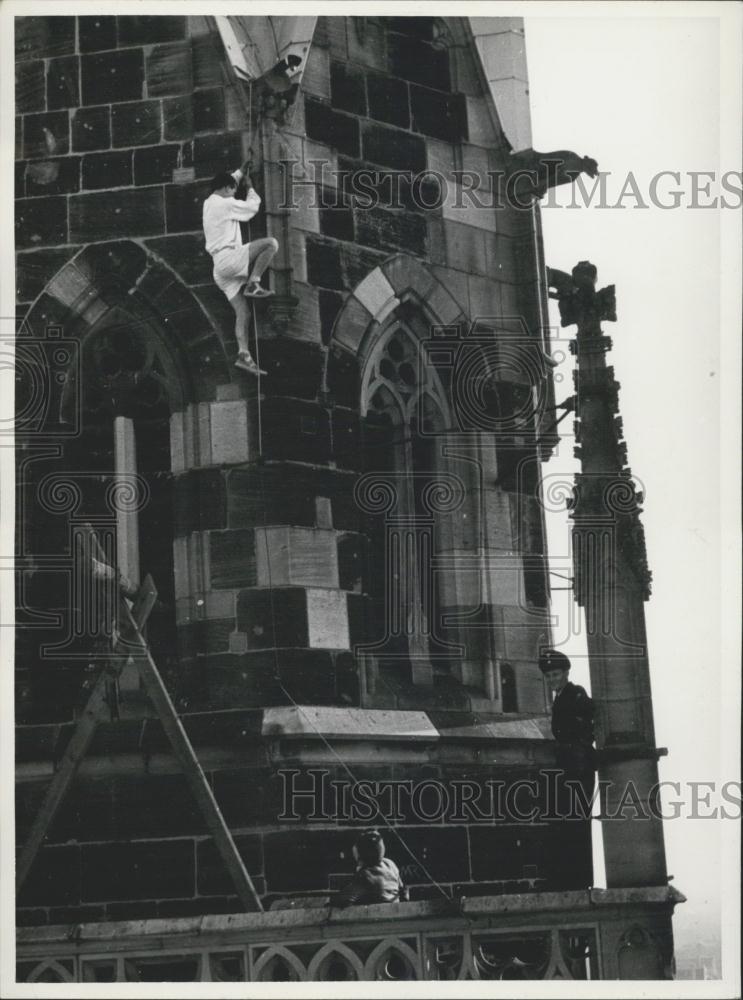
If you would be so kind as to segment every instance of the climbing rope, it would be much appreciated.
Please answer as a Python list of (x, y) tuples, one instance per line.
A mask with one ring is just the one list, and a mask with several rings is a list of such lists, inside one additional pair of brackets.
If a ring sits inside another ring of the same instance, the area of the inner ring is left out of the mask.
[[(268, 541), (267, 501), (265, 486), (265, 469), (263, 447), (261, 375), (257, 374), (257, 421), (258, 455), (257, 460), (266, 562), (271, 620), (275, 629), (276, 613), (270, 549)], [(356, 776), (347, 763), (338, 753), (301, 705), (297, 703), (281, 679), (275, 631), (273, 637), (274, 680), (290, 704), (302, 715), (309, 727), (320, 739), (328, 751), (339, 764), (353, 782), (358, 783)], [(413, 861), (428, 880), (447, 901), (454, 899), (433, 876), (424, 862), (406, 842), (381, 810), (379, 814), (390, 834), (395, 837), (402, 849)], [(260, 124), (253, 127), (253, 80), (248, 82), (247, 117), (248, 122), (249, 142), (247, 160), (252, 167), (254, 144)], [(254, 298), (252, 304), (252, 315), (256, 365), (260, 370), (260, 343), (258, 333), (256, 306)], [(245, 111), (244, 91), (240, 80), (235, 78), (231, 82)], [(247, 224), (249, 243), (251, 239), (251, 225), (250, 220)]]

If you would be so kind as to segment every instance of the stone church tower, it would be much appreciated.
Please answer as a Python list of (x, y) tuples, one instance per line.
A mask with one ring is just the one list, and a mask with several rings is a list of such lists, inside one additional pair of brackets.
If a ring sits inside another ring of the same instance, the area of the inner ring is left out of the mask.
[[(537, 206), (498, 198), (496, 180), (508, 175), (510, 152), (531, 147), (523, 25), (517, 18), (30, 16), (16, 19), (18, 633), (16, 641), (17, 843), (26, 843), (106, 657), (105, 615), (79, 590), (76, 531), (92, 526), (109, 561), (137, 585), (149, 574), (158, 588), (146, 642), (264, 912), (246, 913), (160, 718), (130, 661), (112, 687), (99, 723), (18, 893), (19, 980), (117, 981), (267, 979), (661, 978), (670, 974), (670, 914), (677, 897), (656, 874), (629, 887), (592, 890), (589, 841), (582, 864), (565, 874), (553, 822), (533, 818), (529, 807), (541, 804), (540, 772), (555, 767), (548, 694), (536, 661), (552, 642), (540, 470), (555, 444), (546, 282)], [(275, 295), (256, 304), (252, 346), (267, 374), (258, 381), (235, 368), (234, 315), (214, 281), (200, 228), (210, 178), (250, 157), (262, 208), (243, 238), (271, 235), (280, 243), (267, 281)], [(339, 912), (321, 905), (353, 870), (351, 847), (360, 827), (377, 826), (400, 867), (411, 901)], [(533, 781), (540, 792), (503, 810), (500, 791)]]

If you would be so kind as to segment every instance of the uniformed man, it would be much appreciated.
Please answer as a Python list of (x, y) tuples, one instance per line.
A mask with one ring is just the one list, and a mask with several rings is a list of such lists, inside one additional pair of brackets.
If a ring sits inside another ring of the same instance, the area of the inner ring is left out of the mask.
[(556, 742), (556, 761), (561, 773), (557, 783), (557, 811), (562, 818), (556, 822), (555, 833), (558, 849), (553, 882), (553, 888), (586, 888), (593, 882), (590, 817), (585, 815), (578, 790), (582, 790), (582, 798), (590, 804), (594, 786), (595, 757), (593, 723), (593, 702), (583, 687), (569, 681), (570, 661), (563, 653), (549, 648), (540, 655), (539, 667), (554, 694), (552, 708), (552, 732)]

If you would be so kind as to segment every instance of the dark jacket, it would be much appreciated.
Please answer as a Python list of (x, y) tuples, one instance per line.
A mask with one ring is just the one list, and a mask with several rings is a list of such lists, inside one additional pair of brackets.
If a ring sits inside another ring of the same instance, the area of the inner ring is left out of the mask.
[(361, 865), (347, 885), (337, 893), (333, 901), (335, 906), (363, 905), (384, 902), (395, 902), (400, 899), (403, 886), (398, 867), (394, 862), (385, 857), (373, 865)]
[(552, 732), (558, 744), (557, 751), (558, 762), (565, 768), (582, 767), (593, 768), (594, 757), (593, 744), (593, 703), (583, 687), (568, 682), (555, 698), (552, 710)]

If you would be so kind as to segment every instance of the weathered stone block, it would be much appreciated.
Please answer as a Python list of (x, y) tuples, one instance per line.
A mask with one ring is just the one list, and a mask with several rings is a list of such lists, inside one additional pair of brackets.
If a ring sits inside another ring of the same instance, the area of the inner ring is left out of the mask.
[(88, 154), (82, 158), (82, 188), (87, 189), (94, 189), (122, 187), (132, 184), (132, 150), (127, 150)]
[(216, 531), (209, 532), (210, 586), (217, 588), (254, 587), (258, 581), (256, 573), (256, 544), (254, 531), (247, 529)]
[(394, 75), (422, 85), (446, 91), (451, 89), (449, 62), (449, 53), (447, 49), (437, 49), (420, 39), (391, 32), (387, 33), (389, 67)]
[(256, 531), (256, 552), (258, 583), (263, 586), (276, 585), (293, 585), (334, 588), (338, 586), (338, 571), (335, 532), (327, 530), (295, 527), (291, 528), (270, 528)]
[(322, 241), (308, 235), (306, 239), (307, 279), (310, 284), (330, 289), (344, 289), (344, 283), (341, 268), (340, 247), (336, 244)]
[[(397, 834), (409, 850), (404, 850), (401, 846), (390, 843), (389, 853), (398, 863), (404, 883), (410, 885), (421, 884), (428, 885), (433, 877), (438, 883), (470, 879), (469, 854), (467, 847), (467, 829), (460, 827), (439, 827), (428, 824), (422, 827), (397, 828)], [(436, 785), (428, 786), (430, 790), (428, 794), (425, 786), (421, 784), (417, 799), (418, 808), (435, 817), (447, 803), (436, 791)]]
[(410, 128), (410, 114), (408, 85), (405, 81), (374, 73), (369, 73), (367, 77), (367, 83), (369, 106), (369, 116), (374, 119), (406, 129)]
[(426, 161), (425, 141), (421, 137), (380, 125), (368, 123), (364, 125), (362, 137), (362, 147), (364, 159), (399, 170), (410, 170), (416, 173), (425, 169)]
[(464, 96), (457, 94), (446, 94), (428, 88), (412, 85), (410, 89), (410, 98), (414, 130), (453, 144), (460, 142), (466, 135), (467, 118)]
[(193, 82), (195, 88), (216, 87), (224, 84), (222, 61), (224, 52), (220, 40), (212, 33), (192, 38)]
[(193, 834), (205, 834), (207, 830), (204, 819), (183, 774), (146, 774), (144, 775), (107, 777), (100, 783), (108, 786), (113, 809), (112, 830), (102, 836), (95, 837), (92, 830), (85, 824), (84, 828), (89, 839), (126, 838), (164, 837)]
[[(442, 213), (445, 220), (476, 227), (485, 231), (494, 232), (496, 223), (496, 213), (489, 200), (490, 196), (486, 190), (473, 189), (472, 201), (469, 195), (465, 193), (463, 187), (455, 182), (449, 182), (444, 191), (445, 196), (442, 207)], [(482, 255), (482, 262), (488, 262), (483, 248)]]
[(69, 116), (66, 110), (46, 113), (26, 115), (23, 119), (23, 156), (30, 159), (65, 154), (69, 151)]
[[(516, 265), (514, 249), (514, 239), (498, 231), (486, 244), (487, 260), (487, 266), (490, 274), (506, 282), (516, 282), (518, 278), (518, 269)], [(499, 211), (496, 215), (496, 228), (501, 227), (501, 221), (505, 215)]]
[(357, 238), (358, 242), (380, 249), (391, 251), (402, 249), (417, 255), (424, 255), (427, 228), (425, 217), (406, 211), (393, 211), (378, 208), (364, 210), (360, 209), (355, 211)]
[(307, 705), (330, 705), (337, 704), (336, 677), (332, 654), (322, 650), (282, 651), (278, 671), (282, 686), (292, 702)]
[(227, 474), (227, 495), (229, 527), (257, 526), (276, 524), (287, 524), (311, 526), (315, 524), (315, 502), (316, 488), (311, 476), (304, 471), (289, 467), (270, 467), (262, 466), (256, 469), (232, 469)]
[(65, 248), (42, 250), (18, 254), (16, 258), (16, 296), (19, 302), (31, 302), (40, 294), (56, 272), (76, 253), (78, 247), (63, 247)]
[(348, 60), (347, 21), (346, 17), (330, 16), (320, 16), (317, 22), (313, 43), (328, 49), (332, 57), (343, 61)]
[(196, 658), (216, 654), (231, 652), (231, 636), (241, 633), (234, 633), (234, 603), (233, 601), (232, 617), (224, 619), (209, 619), (191, 622), (187, 624), (179, 624), (177, 630), (178, 655), (179, 661), (192, 661)]
[(193, 132), (193, 102), (191, 94), (179, 97), (164, 99), (162, 103), (163, 131), (163, 136), (166, 141), (191, 139)]
[(303, 647), (308, 646), (307, 602), (305, 589), (297, 587), (284, 587), (271, 590), (263, 589), (240, 590), (237, 600), (237, 629), (247, 634), (250, 649), (261, 649)]
[(408, 36), (412, 39), (430, 42), (434, 40), (434, 18), (421, 16), (409, 17), (386, 17), (382, 19), (389, 31)]
[(347, 36), (349, 59), (354, 63), (359, 63), (384, 72), (387, 68), (385, 38), (385, 33), (383, 25), (371, 18), (351, 18), (348, 22)]
[(310, 646), (315, 648), (350, 649), (346, 591), (338, 590), (307, 588), (307, 614)]
[(356, 354), (363, 338), (373, 320), (371, 315), (355, 296), (349, 299), (344, 307), (341, 321), (335, 333), (335, 340), (336, 344), (352, 354)]
[(505, 657), (510, 661), (536, 662), (539, 652), (539, 647), (546, 645), (549, 640), (549, 624), (544, 611), (537, 609), (531, 610), (517, 604), (500, 608), (501, 624), (499, 630), (505, 640)]
[(387, 252), (378, 252), (355, 245), (346, 243), (341, 245), (341, 259), (344, 277), (344, 287), (353, 291), (367, 275), (388, 256)]
[(176, 536), (187, 535), (194, 531), (226, 528), (227, 502), (225, 480), (220, 470), (216, 469), (190, 470), (174, 480), (174, 532)]
[(111, 144), (110, 111), (109, 107), (93, 107), (91, 108), (80, 108), (74, 111), (72, 119), (72, 147), (75, 152), (82, 152), (108, 148)]
[(234, 588), (225, 588), (206, 591), (201, 609), (204, 619), (215, 620), (228, 619), (234, 627), (236, 611), (236, 600), (240, 590)]
[(470, 315), (473, 321), (479, 317), (496, 317), (501, 315), (501, 306), (500, 287), (498, 282), (475, 275), (468, 275), (468, 288), (470, 304)]
[(534, 835), (528, 831), (520, 828), (501, 826), (472, 826), (468, 830), (472, 868), (472, 878), (479, 881), (495, 879), (522, 879), (524, 865), (533, 861), (529, 847)]
[(102, 193), (81, 194), (70, 198), (70, 233), (72, 242), (84, 242), (112, 238), (124, 231), (147, 235), (164, 232), (164, 217), (162, 189), (122, 190), (114, 196)]
[(333, 107), (361, 116), (366, 116), (366, 99), (364, 81), (364, 74), (347, 63), (332, 62), (330, 66), (330, 97)]
[(75, 52), (75, 18), (68, 16), (26, 16), (15, 18), (15, 53), (17, 62), (28, 59), (46, 59)]
[(67, 197), (49, 197), (44, 198), (20, 199), (16, 201), (16, 247), (21, 248), (67, 243)]
[(235, 464), (248, 461), (251, 457), (250, 440), (250, 431), (247, 408), (245, 400), (236, 400), (210, 403), (211, 461), (215, 464)]
[(80, 901), (80, 847), (76, 846), (42, 847), (17, 900), (19, 906), (66, 904), (74, 904)]
[(165, 186), (165, 196), (166, 228), (169, 233), (175, 233), (189, 231), (200, 231), (202, 227), (203, 202), (208, 195), (208, 182), (203, 181), (182, 185), (173, 184)]
[(47, 95), (47, 106), (49, 110), (73, 107), (79, 104), (79, 58), (75, 56), (66, 56), (49, 60), (47, 71), (46, 83)]
[(270, 390), (268, 387), (269, 379), (266, 384), (267, 395), (283, 396), (314, 400), (321, 387), (325, 353), (318, 344), (298, 341), (287, 337), (280, 337), (265, 341), (261, 345), (261, 364), (268, 373), (270, 381)]
[(487, 540), (487, 548), (505, 551), (515, 551), (517, 547), (516, 541), (511, 524), (510, 507), (508, 494), (499, 489), (487, 488), (479, 492), (475, 499), (482, 504), (484, 520), (484, 534)]
[[(193, 285), (211, 282), (213, 262), (211, 256), (205, 251), (203, 236), (184, 234), (151, 239), (147, 240), (147, 247), (174, 270), (186, 284)], [(166, 218), (168, 205), (166, 191)]]
[(194, 844), (192, 840), (171, 840), (164, 841), (146, 841), (131, 843), (87, 844), (82, 847), (80, 861), (81, 893), (83, 901), (192, 897), (195, 891)]
[(318, 301), (319, 293), (318, 289), (303, 282), (295, 281), (293, 285), (293, 292), (298, 301), (296, 308), (288, 329), (288, 334), (294, 342), (303, 341), (308, 344), (319, 345), (321, 340), (319, 309)]
[(330, 343), (331, 336), (334, 323), (337, 316), (344, 303), (344, 298), (342, 294), (321, 288), (318, 293), (322, 342), (326, 345)]
[(134, 184), (139, 185), (145, 185), (158, 184), (172, 181), (174, 168), (176, 168), (181, 150), (178, 144), (143, 147), (134, 150)]
[(80, 157), (69, 157), (33, 162), (26, 164), (26, 192), (27, 196), (62, 194), (74, 193), (80, 189)]
[(305, 100), (305, 115), (306, 129), (308, 137), (325, 144), (349, 156), (359, 156), (359, 124), (357, 119), (341, 112), (336, 111), (327, 105), (308, 97)]
[(285, 397), (267, 397), (263, 405), (264, 425), (273, 428), (270, 437), (264, 439), (264, 455), (268, 458), (325, 464), (330, 460), (331, 450), (329, 418), (327, 410), (313, 403)]
[[(198, 842), (197, 849), (197, 890), (200, 895), (217, 894), (231, 894), (235, 891), (233, 882), (226, 869), (224, 863), (211, 838)], [(259, 876), (263, 871), (262, 837), (253, 835), (239, 835), (234, 838), (237, 849), (252, 880)], [(254, 774), (251, 770), (241, 772), (244, 784), (243, 794), (252, 796), (254, 785)]]
[(14, 168), (14, 197), (17, 198), (25, 197), (26, 193), (26, 160), (15, 161)]
[(519, 712), (536, 712), (541, 713), (549, 711), (549, 701), (544, 678), (539, 669), (535, 660), (521, 663), (509, 661), (514, 669), (516, 692), (517, 708)]
[(139, 101), (128, 104), (115, 105), (111, 112), (113, 146), (126, 146), (149, 145), (160, 141), (161, 133), (160, 101), (152, 101)]
[(235, 170), (243, 160), (242, 151), (242, 133), (238, 132), (199, 136), (194, 139), (193, 148), (193, 160), (198, 178), (210, 178), (220, 170)]
[(224, 88), (212, 88), (207, 90), (195, 91), (193, 95), (193, 126), (195, 132), (212, 131), (220, 130), (226, 128), (225, 109), (225, 93)]
[(151, 44), (156, 43), (175, 41), (185, 38), (186, 32), (186, 16), (139, 16), (125, 15), (118, 17), (119, 42), (123, 45)]
[(427, 166), (429, 170), (435, 171), (443, 176), (447, 183), (451, 183), (453, 171), (455, 170), (454, 150), (451, 143), (447, 142), (443, 142), (429, 137), (426, 141), (427, 157)]
[(44, 63), (41, 59), (32, 61), (18, 62), (15, 68), (15, 91), (16, 109), (18, 113), (36, 112), (45, 110), (45, 80)]
[(302, 75), (301, 89), (305, 93), (329, 100), (331, 96), (330, 69), (330, 58), (327, 49), (313, 42), (312, 46), (306, 56), (304, 69)]
[(467, 127), (467, 134), (470, 142), (480, 146), (487, 147), (494, 145), (499, 139), (488, 103), (484, 97), (466, 97)]
[(322, 235), (339, 240), (354, 241), (354, 229), (353, 212), (350, 207), (326, 208), (320, 207), (319, 212), (319, 228)]
[(86, 16), (78, 17), (78, 34), (80, 51), (84, 53), (116, 48), (117, 40), (116, 16), (98, 16)]
[(444, 225), (444, 236), (446, 252), (446, 262), (448, 266), (467, 271), (483, 273), (486, 267), (485, 233), (481, 228), (458, 221), (451, 218), (445, 218)]
[(367, 555), (367, 540), (365, 536), (355, 533), (345, 533), (337, 536), (339, 585), (342, 589), (359, 595), (363, 588), (363, 580)]
[(155, 46), (146, 58), (146, 73), (147, 95), (149, 98), (188, 93), (192, 90), (191, 49), (189, 42), (179, 42), (173, 44)]
[(124, 49), (102, 53), (94, 53), (81, 56), (81, 91), (83, 104), (97, 104), (139, 100), (143, 96), (144, 73), (143, 51), (139, 49)]
[[(264, 834), (265, 870), (267, 887), (270, 892), (276, 892), (329, 889), (329, 873), (352, 873), (351, 846), (354, 837), (345, 831), (302, 829), (286, 832)], [(345, 18), (331, 18), (330, 20), (345, 20)]]

